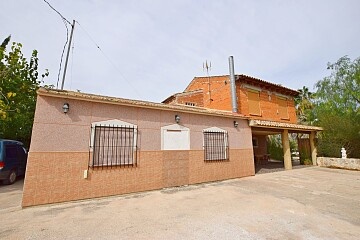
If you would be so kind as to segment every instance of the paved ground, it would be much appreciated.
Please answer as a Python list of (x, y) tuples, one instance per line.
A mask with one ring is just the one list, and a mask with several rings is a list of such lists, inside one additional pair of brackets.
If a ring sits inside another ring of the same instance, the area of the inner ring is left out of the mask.
[[(305, 168), (259, 175), (252, 177), (184, 187), (85, 201), (20, 209), (17, 205), (20, 201), (21, 183), (13, 186), (0, 186), (0, 239), (359, 239), (360, 233), (360, 172), (316, 167)], [(7, 202), (17, 196), (16, 204)]]
[[(284, 171), (284, 163), (285, 162), (281, 161), (270, 159), (268, 163), (267, 164), (257, 165), (255, 168), (256, 175), (257, 174), (269, 173), (273, 172)], [(293, 160), (292, 163), (292, 168), (294, 169), (298, 169), (307, 167), (311, 167), (313, 165), (301, 165), (299, 160)]]
[(24, 181), (23, 177), (21, 177), (12, 185), (2, 185), (1, 181), (0, 183), (0, 220), (2, 223), (2, 212), (6, 211), (6, 212), (17, 209), (21, 209), (20, 204), (21, 206), (22, 190), (24, 182)]

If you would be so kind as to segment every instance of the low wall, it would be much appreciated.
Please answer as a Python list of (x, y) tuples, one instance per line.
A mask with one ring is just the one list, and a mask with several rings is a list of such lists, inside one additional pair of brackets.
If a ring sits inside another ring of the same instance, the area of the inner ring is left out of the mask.
[(317, 164), (318, 166), (327, 167), (339, 168), (353, 170), (360, 170), (360, 159), (349, 158), (345, 159), (339, 158), (319, 157), (317, 159)]

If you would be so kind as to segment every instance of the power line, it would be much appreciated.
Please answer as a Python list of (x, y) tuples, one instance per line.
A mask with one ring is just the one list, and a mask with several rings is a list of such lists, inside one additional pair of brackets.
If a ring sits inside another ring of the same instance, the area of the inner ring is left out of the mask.
[(61, 15), (59, 16), (69, 24), (71, 25), (71, 22), (65, 18), (62, 14), (53, 7), (48, 1), (44, 0), (44, 2), (48, 4), (51, 9), (55, 11), (58, 15)]
[[(91, 36), (85, 29), (77, 20), (76, 22), (86, 34), (89, 38), (92, 41), (102, 54), (113, 67), (118, 71), (119, 75), (123, 78), (139, 97), (140, 97), (140, 95), (137, 91), (135, 87), (129, 82), (121, 72), (120, 70), (116, 65), (105, 53)], [(61, 70), (61, 69), (63, 58), (64, 53), (69, 40), (69, 32), (68, 28), (67, 23), (74, 27), (69, 20), (68, 20), (57, 10), (46, 0), (42, 0), (49, 5), (48, 6), (59, 15), (62, 19), (66, 28), (66, 41), (63, 48), (61, 56), (59, 69), (57, 82), (56, 87), (58, 88), (59, 81)]]
[(62, 65), (64, 53), (67, 45), (68, 44), (69, 36), (69, 32), (68, 28), (67, 23), (71, 25), (70, 21), (65, 18), (62, 14), (51, 5), (48, 1), (44, 0), (43, 0), (48, 6), (60, 16), (66, 28), (66, 39), (62, 52), (60, 60), (59, 69), (57, 79), (56, 88), (58, 88)]
[(138, 91), (136, 89), (125, 77), (120, 70), (115, 64), (105, 53), (91, 36), (85, 29), (77, 20), (76, 22), (80, 27), (86, 34), (91, 41), (93, 42), (96, 47), (113, 67), (117, 70), (120, 75), (128, 84), (134, 91), (137, 96), (140, 97), (140, 95)]
[(62, 63), (63, 59), (63, 57), (66, 47), (68, 43), (69, 36), (68, 35), (68, 27), (64, 19), (63, 20), (64, 24), (66, 28), (66, 40), (64, 45), (63, 48), (60, 60), (59, 69), (58, 73), (57, 80), (56, 88), (58, 89), (59, 80), (61, 72)]

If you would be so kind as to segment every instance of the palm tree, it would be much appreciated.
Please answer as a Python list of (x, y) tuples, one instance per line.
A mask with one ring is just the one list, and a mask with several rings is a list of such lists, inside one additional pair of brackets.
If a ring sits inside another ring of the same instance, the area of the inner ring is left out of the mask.
[(304, 123), (306, 123), (309, 117), (310, 112), (314, 107), (314, 105), (312, 101), (314, 99), (314, 95), (311, 91), (310, 93), (309, 89), (305, 86), (304, 85), (302, 89), (298, 89), (299, 95), (296, 97), (295, 98), (296, 111), (298, 118), (299, 122)]

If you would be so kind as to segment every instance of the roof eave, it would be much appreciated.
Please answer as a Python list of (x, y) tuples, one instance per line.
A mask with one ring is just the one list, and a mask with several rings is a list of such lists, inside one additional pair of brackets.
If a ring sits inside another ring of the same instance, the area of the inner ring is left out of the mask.
[(315, 126), (311, 126), (298, 124), (287, 123), (279, 122), (264, 120), (258, 120), (252, 119), (250, 120), (249, 121), (249, 126), (252, 127), (263, 128), (282, 129), (286, 129), (296, 131), (310, 132), (313, 131), (323, 131), (323, 128)]
[(125, 106), (152, 109), (168, 111), (174, 111), (186, 113), (190, 113), (202, 115), (214, 116), (231, 118), (242, 119), (249, 119), (243, 115), (227, 111), (223, 111), (204, 108), (182, 105), (177, 105), (157, 103), (127, 99), (111, 97), (97, 95), (84, 93), (80, 93), (71, 91), (63, 90), (56, 90), (52, 89), (40, 88), (37, 92), (38, 95), (43, 96), (48, 96), (53, 97), (70, 99), (94, 102), (111, 104)]

